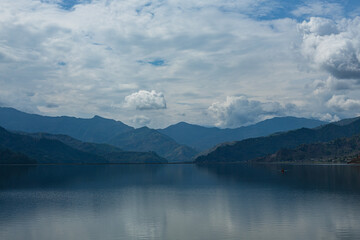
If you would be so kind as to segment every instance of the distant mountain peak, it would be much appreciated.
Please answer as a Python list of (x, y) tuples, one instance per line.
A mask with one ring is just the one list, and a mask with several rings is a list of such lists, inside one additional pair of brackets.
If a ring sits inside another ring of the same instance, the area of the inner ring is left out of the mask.
[(145, 126), (141, 127), (137, 129), (151, 129), (149, 127)]
[(115, 136), (119, 134), (134, 129), (119, 121), (104, 118), (96, 115), (92, 118), (80, 118), (64, 116), (59, 117), (41, 116), (43, 115), (25, 113), (12, 108), (0, 108), (0, 126), (2, 126), (9, 130), (21, 131), (30, 133), (39, 132), (45, 132), (55, 134), (65, 134), (83, 141), (96, 142), (103, 143)]
[(215, 127), (207, 127), (181, 122), (170, 126), (164, 129), (159, 129), (160, 132), (167, 135), (176, 141), (202, 151), (213, 147), (220, 143), (232, 141), (236, 141), (248, 138), (264, 136), (278, 132), (292, 130), (304, 127), (313, 128), (325, 124), (325, 122), (313, 119), (300, 118), (291, 116), (285, 117), (277, 117), (265, 120), (252, 125), (235, 128), (227, 128), (223, 129)]
[(196, 124), (191, 124), (184, 121), (180, 121), (182, 122), (178, 122), (177, 124), (174, 125), (194, 125)]
[(94, 115), (92, 119), (106, 119), (98, 115)]
[(113, 119), (105, 118), (101, 116), (97, 115), (94, 115), (90, 120), (102, 121), (106, 122), (104, 121), (108, 122), (112, 122), (116, 123), (114, 122), (125, 124), (120, 121), (117, 121)]

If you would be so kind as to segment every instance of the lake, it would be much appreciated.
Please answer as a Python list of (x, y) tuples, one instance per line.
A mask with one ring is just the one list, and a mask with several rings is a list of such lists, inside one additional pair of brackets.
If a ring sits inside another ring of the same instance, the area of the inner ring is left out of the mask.
[[(345, 165), (258, 165), (236, 164), (202, 165), (110, 165), (86, 166), (0, 166), (0, 239), (34, 239), (38, 240), (59, 239), (75, 240), (86, 239), (208, 239), (328, 239), (360, 239), (360, 167)], [(280, 172), (282, 168), (286, 169), (285, 173)]]

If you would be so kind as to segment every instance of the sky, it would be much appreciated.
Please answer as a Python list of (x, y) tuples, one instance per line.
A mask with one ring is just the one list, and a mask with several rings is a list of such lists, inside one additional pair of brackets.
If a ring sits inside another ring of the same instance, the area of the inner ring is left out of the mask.
[(230, 128), (248, 125), (277, 116), (293, 116), (332, 121), (360, 115), (360, 1), (354, 0), (319, 1), (289, 0), (115, 0), (0, 0), (0, 106), (11, 107), (27, 112), (51, 116), (71, 116), (89, 118), (97, 115), (118, 120), (135, 127), (148, 126), (154, 128), (162, 128), (181, 121), (207, 126)]

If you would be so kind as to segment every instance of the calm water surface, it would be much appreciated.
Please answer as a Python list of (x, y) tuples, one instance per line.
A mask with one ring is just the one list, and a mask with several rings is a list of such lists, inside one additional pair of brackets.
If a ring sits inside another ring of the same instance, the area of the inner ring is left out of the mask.
[(231, 165), (224, 164), (207, 166), (185, 165), (123, 165), (101, 166), (4, 166), (0, 167), (0, 239), (34, 239), (38, 240), (59, 239), (75, 240), (87, 239), (226, 239), (360, 239), (360, 166), (327, 166), (323, 165), (305, 166), (286, 166), (287, 172), (283, 174), (279, 165)]

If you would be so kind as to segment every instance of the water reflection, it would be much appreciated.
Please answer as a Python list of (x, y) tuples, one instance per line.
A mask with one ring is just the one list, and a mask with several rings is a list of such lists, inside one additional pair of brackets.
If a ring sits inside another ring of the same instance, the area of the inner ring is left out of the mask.
[(242, 239), (349, 239), (360, 238), (360, 200), (360, 174), (358, 166), (286, 166), (288, 171), (284, 174), (280, 173), (281, 166), (273, 165), (222, 165), (202, 166), (188, 165), (129, 165), (107, 166), (54, 166), (20, 167), (9, 166), (0, 168), (0, 239)]
[[(288, 165), (266, 164), (259, 164), (249, 165), (245, 164), (241, 165), (235, 164), (215, 164), (213, 165), (198, 165), (198, 168), (213, 174), (218, 178), (221, 178), (226, 181), (231, 180), (235, 182), (250, 184), (258, 184), (262, 186), (272, 185), (273, 186), (294, 188), (306, 190), (327, 191), (339, 191), (344, 192), (348, 191), (351, 193), (360, 192), (360, 166), (356, 165)], [(285, 169), (285, 173), (280, 172)]]

